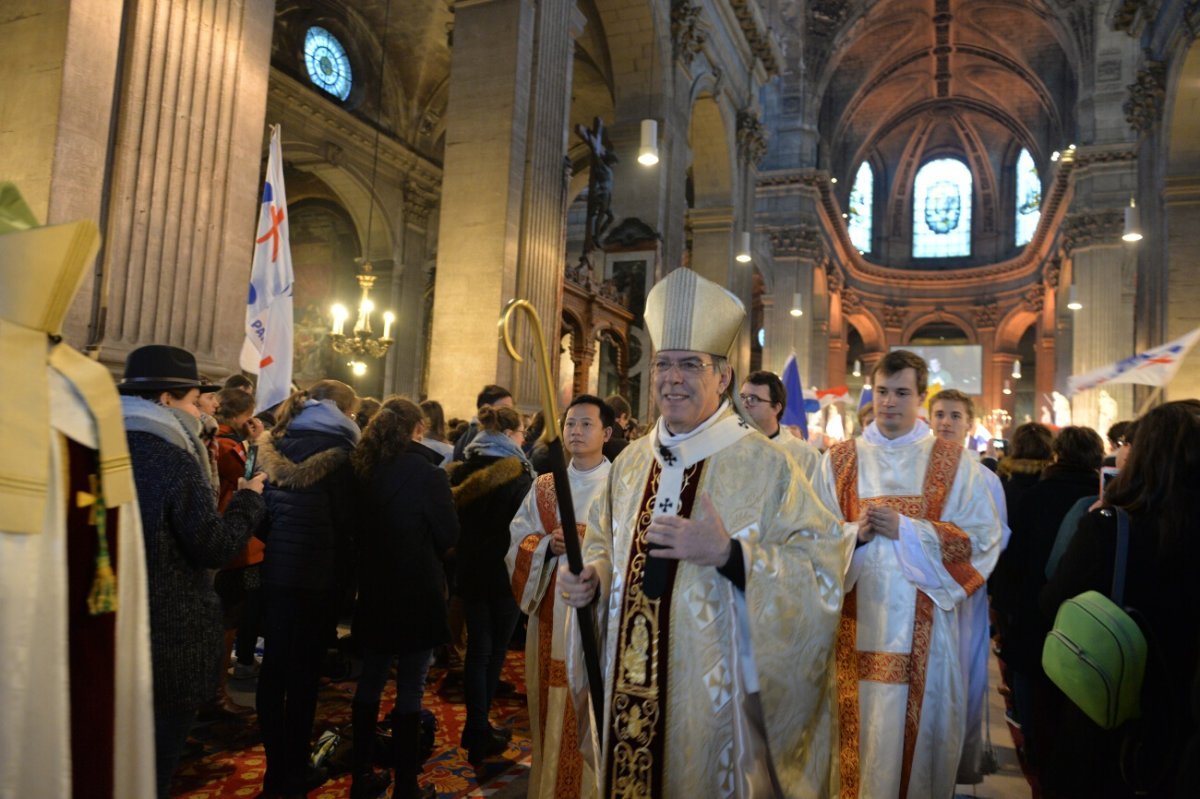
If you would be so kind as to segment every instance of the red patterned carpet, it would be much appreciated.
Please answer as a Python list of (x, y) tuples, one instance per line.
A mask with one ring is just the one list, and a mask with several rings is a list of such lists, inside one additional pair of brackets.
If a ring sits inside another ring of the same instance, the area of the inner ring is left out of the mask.
[[(513, 738), (505, 755), (486, 761), (478, 772), (467, 763), (458, 745), (466, 714), (460, 682), (443, 690), (447, 671), (439, 668), (432, 668), (423, 706), (434, 713), (438, 726), (433, 751), (420, 782), (434, 785), (440, 799), (468, 796), (482, 786), (497, 785), (522, 769), (516, 764), (529, 759), (530, 739), (525, 693), (523, 652), (509, 651), (503, 678), (516, 686), (515, 696), (497, 698), (491, 711), (494, 725), (512, 727)], [(201, 722), (195, 727), (172, 786), (172, 796), (194, 799), (228, 799), (259, 795), (266, 760), (254, 717), (248, 725), (226, 720)], [(324, 731), (350, 724), (350, 702), (357, 684), (350, 680), (323, 684), (319, 693), (314, 739)], [(343, 773), (309, 794), (309, 799), (341, 799), (349, 796), (350, 776)], [(394, 698), (394, 684), (389, 681), (384, 694), (380, 717), (390, 712)]]

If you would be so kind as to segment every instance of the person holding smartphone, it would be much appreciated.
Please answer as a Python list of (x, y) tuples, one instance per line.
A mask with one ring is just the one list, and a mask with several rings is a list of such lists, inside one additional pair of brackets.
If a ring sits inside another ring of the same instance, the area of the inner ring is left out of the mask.
[[(265, 546), (262, 540), (252, 536), (242, 551), (219, 572), (214, 583), (222, 600), (226, 627), (223, 665), (227, 663), (236, 641), (237, 659), (232, 676), (236, 679), (251, 679), (257, 676), (258, 668), (255, 652), (262, 617), (261, 568)], [(218, 394), (216, 407), (219, 489), (218, 508), (223, 510), (240, 478), (251, 479), (257, 471), (248, 456), (254, 450), (254, 442), (264, 429), (262, 422), (254, 416), (254, 396), (239, 388), (224, 388)], [(224, 687), (228, 674), (223, 666), (216, 708), (225, 715), (248, 715), (253, 709), (233, 702)]]

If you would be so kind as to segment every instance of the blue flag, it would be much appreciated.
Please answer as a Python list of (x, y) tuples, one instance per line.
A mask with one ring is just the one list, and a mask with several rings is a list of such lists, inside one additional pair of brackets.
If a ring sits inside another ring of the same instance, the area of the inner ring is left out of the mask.
[(804, 394), (795, 354), (792, 354), (785, 364), (781, 377), (787, 396), (787, 400), (780, 424), (799, 427), (803, 438), (807, 439), (808, 433)]
[(871, 386), (864, 386), (861, 391), (858, 406), (859, 411), (864, 407), (872, 403), (873, 399), (873, 392)]

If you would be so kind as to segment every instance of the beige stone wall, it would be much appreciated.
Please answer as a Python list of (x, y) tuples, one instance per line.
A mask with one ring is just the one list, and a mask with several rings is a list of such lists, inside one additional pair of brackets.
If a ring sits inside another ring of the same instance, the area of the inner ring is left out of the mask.
[(0, 22), (0, 45), (9, 64), (15, 66), (0, 98), (0, 174), (16, 183), (39, 220), (46, 220), (49, 206), (55, 142), (58, 128), (59, 104), (62, 93), (70, 3), (66, 0), (47, 2), (40, 0), (16, 0), (5, 3), (4, 17)]

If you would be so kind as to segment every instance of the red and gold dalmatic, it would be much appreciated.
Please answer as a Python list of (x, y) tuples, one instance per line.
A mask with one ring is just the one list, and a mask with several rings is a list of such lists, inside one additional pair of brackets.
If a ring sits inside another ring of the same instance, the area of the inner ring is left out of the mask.
[(957, 606), (982, 586), (998, 555), (999, 526), (990, 496), (960, 447), (931, 437), (921, 422), (924, 433), (899, 442), (880, 441), (879, 434), (837, 444), (829, 451), (817, 484), (823, 499), (849, 522), (860, 521), (871, 506), (888, 506), (908, 519), (898, 542), (879, 536), (856, 551), (846, 581), (846, 595), (837, 637), (837, 677), (839, 740), (837, 761), (842, 797), (951, 797), (965, 724), (966, 692), (958, 650)]
[[(539, 476), (510, 527), (510, 546), (507, 561), (511, 577), (513, 594), (523, 611), (530, 615), (526, 643), (526, 678), (533, 742), (529, 797), (578, 797), (594, 791), (594, 773), (586, 768), (579, 750), (578, 725), (573, 703), (568, 696), (563, 641), (567, 615), (572, 611), (563, 604), (556, 590), (558, 558), (549, 551), (550, 533), (559, 526), (556, 493), (551, 474)], [(588, 509), (611, 465), (606, 461), (586, 473), (569, 466), (568, 474), (581, 540)]]

